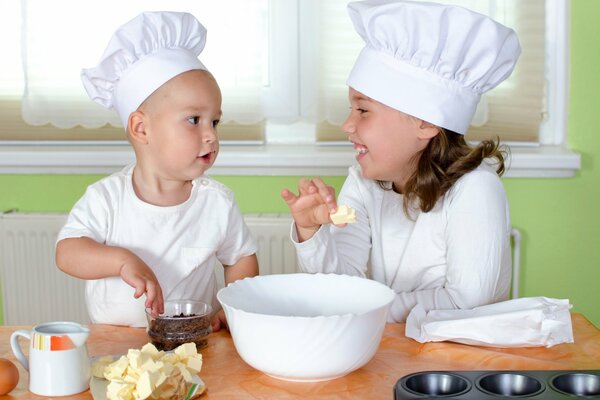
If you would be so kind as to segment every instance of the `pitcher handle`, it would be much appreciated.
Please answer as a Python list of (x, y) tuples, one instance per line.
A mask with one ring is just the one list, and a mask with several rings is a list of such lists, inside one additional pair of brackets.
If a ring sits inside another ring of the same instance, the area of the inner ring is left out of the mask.
[(19, 335), (20, 336), (24, 337), (31, 341), (31, 332), (26, 330), (15, 330), (11, 335), (10, 341), (12, 350), (16, 358), (26, 371), (29, 371), (28, 364), (28, 360), (23, 353), (20, 345), (18, 339)]

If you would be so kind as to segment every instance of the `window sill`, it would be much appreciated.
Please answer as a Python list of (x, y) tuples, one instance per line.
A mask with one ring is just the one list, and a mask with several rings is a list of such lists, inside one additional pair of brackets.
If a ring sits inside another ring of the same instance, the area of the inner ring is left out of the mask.
[[(348, 166), (355, 163), (353, 150), (348, 146), (317, 146), (308, 144), (304, 145), (222, 146), (216, 163), (209, 171), (209, 175), (312, 176), (346, 176)], [(134, 161), (134, 155), (130, 146), (125, 144), (105, 145), (14, 145), (0, 144), (0, 174), (109, 174)], [(581, 166), (580, 154), (558, 146), (531, 147), (513, 148), (506, 177), (549, 178), (572, 178)]]

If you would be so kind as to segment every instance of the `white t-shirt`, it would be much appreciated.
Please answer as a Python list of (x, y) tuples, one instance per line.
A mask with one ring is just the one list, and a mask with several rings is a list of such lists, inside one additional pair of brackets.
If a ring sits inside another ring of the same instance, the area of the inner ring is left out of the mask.
[(397, 295), (390, 309), (389, 321), (402, 322), (417, 302), (427, 310), (438, 309), (466, 309), (507, 299), (510, 286), (511, 269), (509, 208), (501, 180), (489, 166), (483, 164), (475, 170), (462, 176), (429, 213), (414, 212), (411, 221), (402, 210), (402, 195), (380, 188), (377, 182), (363, 178), (358, 167), (351, 167), (338, 199), (338, 204), (345, 204), (356, 209), (357, 222), (340, 228), (330, 225), (324, 226), (308, 241), (298, 243), (295, 227), (292, 225), (292, 240), (295, 244), (301, 269), (306, 272), (340, 273), (368, 277), (385, 284), (395, 290)]
[[(242, 257), (255, 254), (257, 246), (235, 202), (233, 194), (228, 188), (205, 175), (195, 179), (189, 200), (175, 206), (164, 207), (148, 204), (136, 197), (132, 184), (133, 164), (122, 170), (91, 185), (70, 212), (67, 222), (58, 235), (58, 240), (76, 237), (88, 237), (102, 244), (126, 248), (134, 253), (152, 268), (161, 286), (165, 300), (184, 299), (196, 299), (217, 306), (214, 267), (217, 260), (224, 265), (232, 265)], [(144, 309), (145, 296), (134, 299), (134, 290), (119, 277), (86, 281), (86, 301), (90, 318), (93, 323), (100, 323), (143, 327), (147, 324)]]

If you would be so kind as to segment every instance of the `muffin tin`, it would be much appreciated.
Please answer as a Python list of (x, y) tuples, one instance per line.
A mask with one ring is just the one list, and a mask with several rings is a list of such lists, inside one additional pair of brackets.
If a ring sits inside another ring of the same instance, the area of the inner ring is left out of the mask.
[(480, 400), (506, 398), (518, 398), (551, 400), (568, 399), (587, 399), (600, 398), (600, 370), (528, 370), (526, 371), (427, 371), (410, 374), (399, 379), (394, 387), (394, 399), (398, 400), (439, 398), (448, 399)]

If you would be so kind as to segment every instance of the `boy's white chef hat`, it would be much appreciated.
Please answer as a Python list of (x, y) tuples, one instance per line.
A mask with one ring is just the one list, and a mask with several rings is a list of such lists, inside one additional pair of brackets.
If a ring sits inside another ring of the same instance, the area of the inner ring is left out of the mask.
[(112, 37), (98, 64), (92, 68), (82, 70), (81, 77), (85, 88), (91, 99), (105, 107), (115, 109), (126, 129), (129, 115), (136, 110), (146, 98), (167, 81), (179, 74), (191, 70), (206, 70), (206, 68), (197, 58), (204, 48), (206, 40), (206, 29), (193, 15), (183, 12), (144, 12), (118, 28)]
[(347, 81), (348, 86), (386, 105), (441, 127), (463, 134), (467, 131), (482, 93), (494, 88), (510, 75), (521, 52), (517, 36), (514, 31), (485, 16), (457, 6), (432, 3), (394, 0), (369, 0), (349, 3), (348, 12), (356, 30), (366, 43), (358, 57)]

